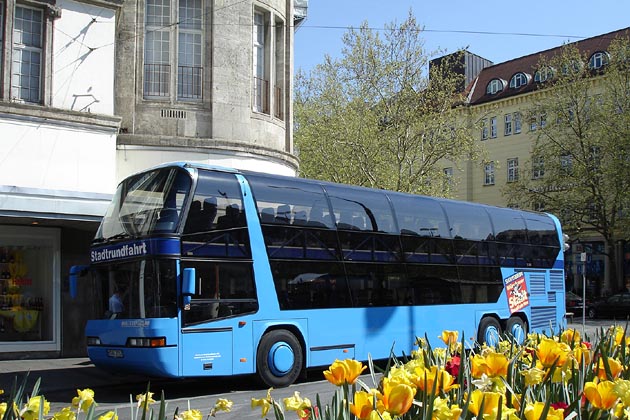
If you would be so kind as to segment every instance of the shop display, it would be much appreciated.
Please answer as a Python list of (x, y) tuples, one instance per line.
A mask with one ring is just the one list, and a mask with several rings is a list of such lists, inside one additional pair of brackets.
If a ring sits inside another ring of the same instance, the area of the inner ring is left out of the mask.
[(0, 248), (0, 341), (32, 340), (39, 338), (41, 329), (41, 314), (44, 304), (43, 298), (36, 295), (36, 289), (33, 279), (29, 277), (27, 264), (25, 263), (23, 254), (20, 249), (5, 248)]

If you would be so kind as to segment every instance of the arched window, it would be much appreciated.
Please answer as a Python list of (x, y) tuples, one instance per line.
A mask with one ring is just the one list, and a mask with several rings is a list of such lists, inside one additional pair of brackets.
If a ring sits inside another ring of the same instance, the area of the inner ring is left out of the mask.
[(596, 70), (601, 68), (609, 63), (609, 56), (607, 52), (603, 51), (598, 51), (591, 55), (589, 62), (589, 68), (592, 70)]
[(503, 80), (496, 78), (490, 81), (487, 86), (486, 93), (492, 95), (493, 95), (503, 90), (504, 86), (504, 84)]
[(542, 83), (549, 80), (553, 78), (554, 74), (553, 69), (550, 67), (546, 66), (541, 68), (536, 71), (534, 77), (534, 81), (538, 83)]
[(530, 77), (524, 73), (523, 72), (519, 72), (515, 74), (511, 78), (510, 82), (509, 87), (513, 89), (517, 89), (523, 86), (528, 84)]

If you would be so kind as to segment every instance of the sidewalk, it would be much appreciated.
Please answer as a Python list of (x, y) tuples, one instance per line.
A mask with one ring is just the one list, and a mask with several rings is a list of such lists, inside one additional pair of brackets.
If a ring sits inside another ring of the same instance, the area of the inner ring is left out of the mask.
[(60, 358), (58, 359), (41, 359), (0, 361), (0, 389), (4, 390), (6, 394), (10, 393), (17, 377), (17, 385), (20, 386), (28, 373), (28, 377), (26, 390), (30, 392), (37, 379), (41, 379), (39, 391), (45, 395), (55, 392), (63, 392), (67, 391), (72, 394), (76, 394), (77, 389), (89, 388), (94, 389), (132, 383), (146, 383), (146, 378), (142, 378), (135, 375), (117, 375), (95, 367), (88, 358)]

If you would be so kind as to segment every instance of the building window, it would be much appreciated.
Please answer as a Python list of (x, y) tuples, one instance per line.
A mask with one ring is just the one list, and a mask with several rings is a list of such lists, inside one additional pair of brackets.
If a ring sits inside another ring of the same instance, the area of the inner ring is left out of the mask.
[(506, 114), (504, 117), (504, 136), (508, 136), (512, 134), (512, 114)]
[(270, 114), (279, 119), (284, 119), (285, 75), (285, 26), (283, 21), (278, 17), (267, 11), (256, 10), (254, 14), (253, 41), (253, 100), (252, 107), (255, 112)]
[(482, 119), (481, 132), (481, 140), (487, 140), (488, 138), (488, 122), (487, 118), (483, 118), (485, 119)]
[(445, 190), (449, 190), (453, 188), (454, 184), (453, 175), (453, 168), (451, 167), (447, 167), (443, 169), (444, 179), (444, 188)]
[(490, 134), (491, 138), (496, 138), (497, 136), (497, 117), (495, 116), (490, 119)]
[(521, 133), (522, 127), (522, 116), (520, 112), (515, 112), (513, 116), (514, 122), (514, 133), (517, 134)]
[(534, 81), (538, 83), (542, 83), (547, 81), (553, 78), (553, 72), (552, 68), (548, 67), (543, 67), (535, 72), (534, 77)]
[(589, 68), (592, 70), (596, 70), (600, 69), (606, 65), (607, 65), (609, 61), (609, 57), (607, 52), (604, 52), (600, 51), (593, 54), (592, 54), (589, 60)]
[(544, 202), (534, 202), (532, 206), (532, 209), (535, 211), (540, 212), (544, 212), (545, 210), (545, 206)]
[(507, 160), (507, 182), (514, 182), (518, 180), (518, 158), (512, 158)]
[(560, 156), (560, 167), (561, 173), (565, 175), (569, 175), (572, 174), (573, 170), (573, 159), (571, 154), (565, 154)]
[(544, 128), (546, 125), (546, 114), (542, 113), (541, 114), (532, 116), (530, 122), (530, 131), (535, 131), (539, 128)]
[(503, 80), (499, 79), (492, 79), (488, 84), (487, 86), (486, 93), (492, 95), (493, 95), (503, 90), (504, 86)]
[(41, 103), (42, 93), (42, 69), (44, 18), (43, 10), (24, 6), (16, 5), (15, 10), (15, 19), (13, 25), (11, 81), (11, 99), (31, 103)]
[(513, 89), (517, 89), (523, 86), (528, 84), (529, 78), (525, 73), (521, 72), (518, 73), (517, 73), (511, 78), (510, 82), (509, 87)]
[(532, 160), (532, 179), (539, 179), (543, 177), (544, 175), (544, 158), (542, 157), (534, 157)]
[(494, 185), (495, 181), (494, 162), (487, 162), (484, 166), (484, 185)]
[[(174, 86), (176, 90), (176, 100), (202, 100), (203, 58), (204, 30), (202, 0), (146, 0), (144, 52), (144, 98), (170, 98)], [(178, 10), (175, 19), (179, 24), (171, 25), (171, 9)], [(177, 35), (177, 46), (172, 40)], [(176, 72), (170, 71), (174, 67), (178, 68)]]

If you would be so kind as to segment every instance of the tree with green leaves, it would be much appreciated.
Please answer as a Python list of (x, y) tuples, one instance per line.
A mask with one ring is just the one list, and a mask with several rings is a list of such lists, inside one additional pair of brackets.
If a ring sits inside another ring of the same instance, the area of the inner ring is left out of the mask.
[(628, 239), (630, 216), (630, 42), (626, 40), (613, 40), (607, 52), (596, 57), (602, 66), (595, 66), (572, 45), (563, 47), (562, 54), (539, 63), (539, 71), (549, 77), (535, 97), (530, 114), (531, 120), (536, 122), (536, 136), (530, 160), (521, 171), (519, 181), (508, 185), (505, 191), (509, 202), (543, 206), (543, 209), (559, 216), (566, 232), (575, 240), (594, 232), (601, 235), (606, 244), (611, 292), (615, 292), (624, 284), (617, 272), (615, 244)]
[(401, 25), (392, 23), (382, 32), (371, 29), (366, 22), (359, 29), (350, 29), (343, 37), (344, 46), (341, 58), (335, 59), (328, 56), (307, 75), (302, 73), (296, 75), (294, 107), (295, 125), (294, 141), (300, 161), (300, 175), (311, 178), (392, 190), (448, 197), (453, 186), (444, 169), (445, 161), (456, 167), (475, 155), (474, 141), (461, 109), (455, 107), (461, 100), (459, 93), (463, 76), (451, 72), (448, 59), (428, 70), (429, 56), (423, 47), (422, 30), (411, 13)]

